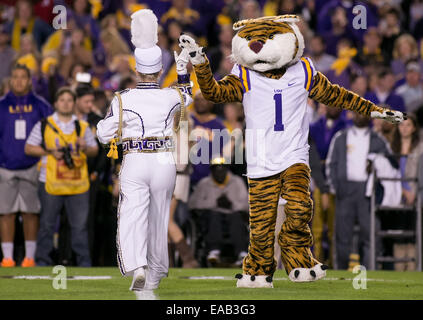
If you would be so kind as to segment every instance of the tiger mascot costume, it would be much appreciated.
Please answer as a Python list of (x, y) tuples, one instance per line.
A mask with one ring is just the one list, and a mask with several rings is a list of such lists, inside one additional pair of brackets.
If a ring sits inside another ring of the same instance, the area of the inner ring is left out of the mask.
[[(302, 57), (304, 49), (304, 39), (296, 24), (300, 19), (294, 15), (284, 15), (245, 20), (234, 23), (233, 28), (236, 32), (232, 41), (232, 58), (235, 64), (231, 73), (218, 82), (213, 77), (208, 60), (202, 47), (198, 46), (194, 39), (184, 33), (179, 37), (179, 44), (182, 49), (180, 56), (187, 56), (194, 67), (199, 86), (204, 97), (214, 103), (239, 102), (243, 104), (246, 122), (246, 131), (262, 133), (261, 140), (256, 142), (246, 134), (247, 171), (249, 192), (249, 222), (250, 230), (248, 254), (243, 261), (243, 274), (237, 275), (237, 287), (273, 287), (273, 275), (276, 269), (274, 258), (274, 236), (278, 202), (280, 197), (286, 200), (285, 211), (286, 218), (278, 235), (278, 242), (281, 248), (281, 259), (290, 280), (297, 282), (315, 281), (325, 276), (327, 267), (314, 258), (310, 249), (313, 241), (309, 225), (313, 212), (313, 204), (310, 194), (310, 170), (308, 164), (308, 135), (309, 125), (306, 115), (308, 97), (329, 106), (351, 110), (367, 116), (384, 119), (394, 123), (402, 122), (405, 117), (403, 113), (379, 107), (340, 86), (331, 84), (325, 76), (316, 70), (310, 59)], [(248, 154), (254, 154), (257, 161), (250, 161)], [(176, 62), (183, 63), (175, 53)]]

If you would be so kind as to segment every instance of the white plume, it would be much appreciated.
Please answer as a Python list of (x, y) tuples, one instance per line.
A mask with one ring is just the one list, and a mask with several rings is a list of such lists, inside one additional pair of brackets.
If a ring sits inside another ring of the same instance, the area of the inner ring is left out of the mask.
[(136, 48), (145, 49), (150, 48), (156, 45), (158, 41), (158, 20), (152, 10), (148, 9), (143, 9), (137, 11), (131, 15), (131, 34), (132, 36), (131, 41)]

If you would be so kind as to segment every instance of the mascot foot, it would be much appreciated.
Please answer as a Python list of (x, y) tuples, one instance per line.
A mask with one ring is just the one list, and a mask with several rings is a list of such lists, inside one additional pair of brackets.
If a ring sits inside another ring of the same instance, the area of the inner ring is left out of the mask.
[(292, 270), (289, 274), (289, 279), (294, 282), (309, 282), (316, 281), (325, 277), (326, 275), (326, 271), (328, 268), (328, 266), (320, 263), (311, 268), (296, 268)]
[(273, 281), (272, 276), (260, 275), (250, 275), (252, 276), (245, 274), (238, 274), (235, 276), (238, 280), (237, 281), (237, 287), (240, 288), (273, 288)]

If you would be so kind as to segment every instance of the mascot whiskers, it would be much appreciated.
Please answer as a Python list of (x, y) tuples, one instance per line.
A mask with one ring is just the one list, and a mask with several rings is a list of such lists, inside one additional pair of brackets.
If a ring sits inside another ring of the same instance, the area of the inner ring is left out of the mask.
[[(235, 64), (231, 73), (218, 82), (214, 79), (204, 50), (196, 44), (195, 40), (187, 35), (180, 35), (180, 47), (188, 52), (204, 97), (214, 103), (239, 102), (243, 104), (246, 122), (246, 130), (253, 134), (246, 134), (247, 172), (249, 188), (249, 215), (250, 237), (248, 253), (243, 262), (243, 272), (237, 276), (237, 287), (273, 287), (273, 277), (276, 267), (274, 259), (274, 236), (278, 202), (280, 197), (286, 200), (285, 211), (286, 218), (278, 235), (278, 242), (281, 248), (281, 259), (290, 280), (297, 282), (305, 282), (319, 280), (325, 276), (327, 267), (314, 258), (310, 249), (313, 241), (309, 226), (313, 213), (313, 204), (310, 194), (309, 146), (307, 142), (309, 126), (306, 115), (308, 97), (329, 106), (354, 111), (373, 118), (381, 118), (394, 123), (402, 122), (405, 117), (403, 113), (379, 107), (340, 86), (331, 84), (325, 76), (316, 70), (311, 60), (303, 57), (304, 40), (296, 24), (300, 19), (294, 15), (285, 15), (238, 21), (232, 26), (236, 32), (232, 41), (232, 58)], [(255, 139), (253, 135), (260, 133), (261, 139)]]

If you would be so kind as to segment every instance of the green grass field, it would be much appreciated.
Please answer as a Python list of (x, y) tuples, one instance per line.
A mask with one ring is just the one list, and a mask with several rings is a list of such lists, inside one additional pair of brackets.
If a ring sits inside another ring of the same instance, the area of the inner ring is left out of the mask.
[[(381, 271), (367, 272), (367, 289), (356, 290), (353, 286), (353, 278), (357, 275), (350, 272), (328, 270), (326, 279), (311, 283), (293, 283), (289, 281), (284, 271), (277, 271), (274, 276), (274, 289), (236, 289), (236, 280), (234, 276), (240, 269), (174, 269), (169, 270), (169, 277), (162, 280), (161, 287), (156, 292), (161, 300), (306, 300), (310, 299), (339, 300), (376, 300), (392, 299), (423, 300), (423, 272), (397, 272)], [(26, 268), (0, 268), (0, 300), (34, 299), (41, 300), (110, 300), (130, 300), (135, 299), (135, 295), (128, 290), (131, 279), (122, 277), (117, 268), (67, 268), (67, 289), (57, 290), (53, 288), (53, 278), (58, 275), (53, 273), (52, 268), (48, 267)], [(81, 278), (82, 276), (97, 277), (96, 279)]]

